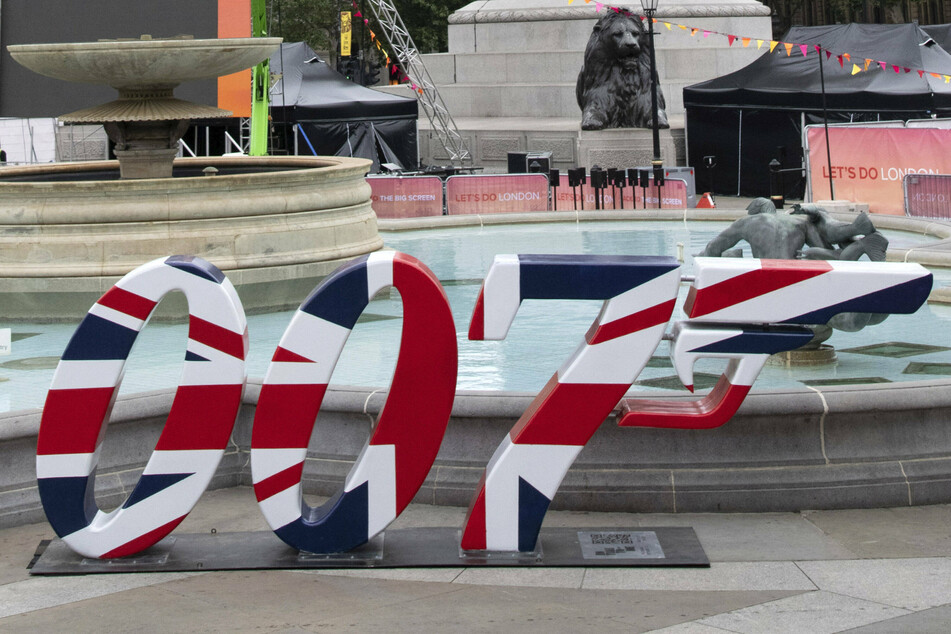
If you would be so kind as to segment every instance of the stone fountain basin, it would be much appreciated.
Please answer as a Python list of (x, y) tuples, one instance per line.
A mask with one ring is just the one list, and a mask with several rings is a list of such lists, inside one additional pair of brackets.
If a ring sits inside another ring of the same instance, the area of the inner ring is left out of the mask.
[(61, 80), (108, 85), (117, 89), (151, 87), (172, 87), (186, 81), (213, 78), (237, 72), (253, 66), (265, 58), (280, 45), (281, 38), (233, 38), (229, 39), (174, 39), (134, 40), (49, 44), (12, 45), (7, 47), (14, 60), (38, 74)]
[[(147, 261), (173, 254), (195, 254), (209, 260), (228, 274), (250, 313), (296, 306), (322, 277), (333, 271), (342, 261), (383, 248), (370, 202), (370, 188), (364, 177), (371, 164), (368, 160), (343, 157), (206, 157), (175, 160), (175, 166), (194, 174), (211, 165), (221, 170), (218, 176), (131, 180), (81, 180), (82, 174), (118, 173), (118, 162), (108, 161), (0, 168), (0, 320), (72, 321), (83, 315), (97, 298), (121, 276)], [(77, 180), (44, 180), (74, 175)]]

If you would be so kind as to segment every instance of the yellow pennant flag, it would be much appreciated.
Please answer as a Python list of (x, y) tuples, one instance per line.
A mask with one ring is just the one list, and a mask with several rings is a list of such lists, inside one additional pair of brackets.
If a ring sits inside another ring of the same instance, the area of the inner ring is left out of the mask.
[(771, 54), (775, 48), (778, 44), (778, 42), (776, 41), (770, 41), (770, 43), (769, 50)]
[(682, 30), (686, 30), (688, 27), (684, 25), (680, 24), (676, 25)]
[(745, 38), (742, 38), (742, 44), (744, 48), (748, 47), (751, 41), (751, 38), (747, 37), (743, 37)]
[(569, 7), (573, 2), (574, 0), (570, 0), (568, 1)]
[(668, 22), (664, 22), (664, 24), (668, 30), (671, 30), (671, 23)]
[(760, 49), (764, 42), (762, 39), (758, 39), (756, 40), (757, 44), (757, 49)]
[(948, 81), (951, 81), (951, 76), (947, 75), (944, 75), (944, 80), (946, 84), (950, 82)]
[(860, 72), (862, 72), (862, 70), (857, 64), (853, 64), (853, 68), (851, 74), (852, 75), (854, 75)]
[(790, 56), (793, 45), (792, 43), (784, 43), (784, 46), (787, 53), (787, 56)]

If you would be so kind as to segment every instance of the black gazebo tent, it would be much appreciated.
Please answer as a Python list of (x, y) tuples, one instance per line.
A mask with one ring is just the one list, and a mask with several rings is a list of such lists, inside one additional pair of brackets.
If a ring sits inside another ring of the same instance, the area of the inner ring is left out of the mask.
[[(720, 193), (759, 196), (770, 195), (769, 162), (776, 157), (786, 169), (800, 166), (802, 153), (802, 126), (822, 122), (822, 90), (816, 45), (833, 54), (831, 58), (822, 53), (826, 103), (830, 122), (900, 120), (951, 115), (951, 85), (946, 84), (942, 75), (951, 73), (951, 56), (915, 24), (882, 25), (854, 24), (791, 28), (781, 42), (795, 43), (789, 56), (782, 43), (739, 71), (684, 88), (689, 162), (700, 167), (705, 156), (714, 156), (716, 166), (701, 173), (699, 187)], [(802, 197), (804, 182), (795, 171), (784, 179), (786, 196)], [(853, 63), (863, 70), (853, 75)], [(800, 45), (807, 45), (807, 55), (803, 56)], [(838, 55), (847, 54), (840, 64)], [(872, 60), (866, 71), (865, 59)], [(879, 62), (888, 63), (883, 71)]]
[(300, 153), (363, 157), (374, 161), (372, 172), (379, 171), (379, 163), (395, 163), (406, 169), (415, 169), (418, 164), (417, 123), (418, 109), (417, 100), (379, 92), (353, 83), (327, 66), (305, 42), (283, 44), (281, 50), (270, 57), (270, 72), (282, 75), (271, 91), (271, 116), (275, 126), (298, 124), (297, 142)]

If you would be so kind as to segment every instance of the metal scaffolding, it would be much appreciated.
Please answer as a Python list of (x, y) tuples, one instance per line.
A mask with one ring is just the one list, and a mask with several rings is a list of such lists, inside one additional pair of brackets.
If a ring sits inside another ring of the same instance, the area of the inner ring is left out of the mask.
[(426, 68), (414, 43), (397, 10), (391, 0), (367, 0), (375, 17), (383, 29), (394, 54), (412, 83), (418, 87), (414, 94), (426, 113), (433, 131), (443, 146), (453, 164), (472, 164), (471, 154)]

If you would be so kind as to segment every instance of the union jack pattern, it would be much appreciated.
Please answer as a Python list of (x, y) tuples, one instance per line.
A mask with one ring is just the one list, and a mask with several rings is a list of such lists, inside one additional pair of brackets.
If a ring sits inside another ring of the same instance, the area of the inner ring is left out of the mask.
[[(401, 253), (385, 252), (357, 258), (334, 272), (302, 303), (276, 349), (262, 387), (252, 432), (251, 466), (255, 493), (266, 520), (282, 540), (301, 551), (320, 553), (344, 552), (365, 543), (382, 530), (407, 506), (422, 484), (437, 453), (447, 425), (455, 392), (457, 364), (455, 329), (447, 299), (441, 285), (428, 268), (413, 257)], [(400, 353), (387, 400), (369, 440), (346, 479), (343, 490), (318, 509), (310, 507), (302, 499), (301, 480), (310, 436), (332, 371), (354, 325), (372, 297), (388, 285), (399, 289), (403, 302), (403, 330)]]
[[(239, 407), (245, 382), (245, 359), (248, 341), (244, 310), (232, 285), (217, 267), (199, 258), (176, 256), (151, 261), (122, 278), (93, 305), (69, 342), (55, 372), (42, 415), (37, 452), (37, 478), (43, 507), (54, 530), (71, 549), (86, 557), (111, 558), (134, 554), (158, 542), (185, 518), (211, 480), (228, 443)], [(104, 431), (123, 376), (125, 363), (138, 336), (161, 298), (173, 289), (184, 292), (189, 308), (189, 332), (183, 371), (166, 425), (140, 479), (124, 504), (108, 514), (98, 509), (94, 496), (94, 480)]]
[(497, 256), (487, 275), (470, 326), (469, 339), (504, 339), (522, 299), (600, 299), (606, 302), (582, 344), (548, 382), (492, 456), (470, 508), (463, 531), (461, 546), (466, 550), (532, 551), (545, 513), (570, 465), (646, 364), (661, 339), (675, 304), (680, 279), (678, 261), (668, 257), (522, 255)]
[[(621, 402), (619, 426), (707, 429), (721, 425), (735, 414), (770, 354), (800, 347), (811, 339), (813, 332), (798, 325), (823, 324), (840, 312), (912, 313), (920, 307), (931, 291), (931, 274), (918, 264), (695, 258), (696, 276), (684, 308), (691, 319), (674, 324), (670, 356), (683, 383), (693, 390), (693, 366), (699, 357), (727, 358), (727, 367), (715, 389), (699, 401), (670, 401), (630, 399)], [(625, 294), (606, 302), (601, 314), (587, 334), (586, 341), (549, 382), (493, 454), (470, 508), (463, 531), (462, 549), (473, 550), (532, 551), (544, 516), (564, 475), (584, 445), (638, 375), (663, 334), (677, 292), (676, 262), (665, 272), (655, 270), (652, 284), (634, 283)], [(609, 279), (608, 271), (622, 259), (633, 263), (637, 258), (604, 258), (593, 256), (497, 256), (486, 278), (470, 327), (470, 339), (504, 338), (522, 298), (610, 298), (596, 280)], [(635, 334), (640, 338), (609, 348), (602, 344)], [(612, 303), (630, 294), (623, 311), (612, 310)], [(653, 265), (643, 262), (644, 273)]]

